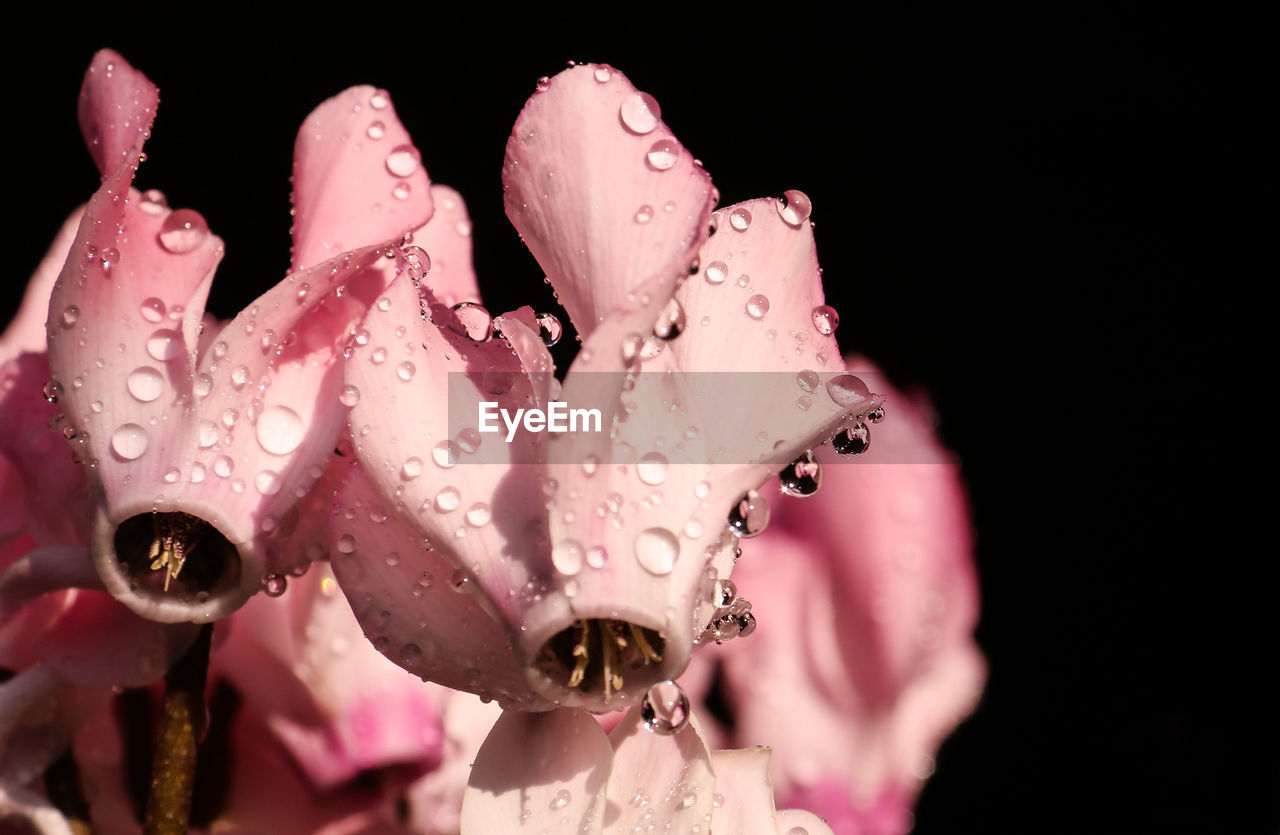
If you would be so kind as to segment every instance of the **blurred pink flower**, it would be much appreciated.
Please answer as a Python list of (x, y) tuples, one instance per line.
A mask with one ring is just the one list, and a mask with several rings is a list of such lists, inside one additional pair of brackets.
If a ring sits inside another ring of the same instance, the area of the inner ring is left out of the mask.
[[(887, 419), (872, 428), (872, 446), (856, 463), (839, 460), (824, 447), (817, 458), (825, 464), (822, 487), (812, 498), (783, 502), (769, 531), (753, 543), (735, 570), (736, 587), (760, 621), (752, 636), (701, 652), (698, 663), (720, 664), (733, 721), (728, 732), (735, 745), (768, 744), (774, 751), (774, 780), (778, 797), (821, 813), (838, 835), (900, 835), (911, 829), (911, 809), (942, 741), (975, 706), (985, 678), (985, 662), (971, 638), (978, 611), (972, 535), (967, 504), (955, 460), (934, 436), (929, 405), (880, 386), (888, 392)], [(861, 364), (855, 369), (869, 380), (880, 379), (876, 370)]]
[[(707, 175), (660, 119), (657, 104), (610, 67), (584, 64), (542, 82), (515, 123), (504, 168), (507, 212), (554, 286), (584, 344), (561, 387), (539, 333), (559, 326), (524, 309), (495, 320), (501, 338), (490, 339), (488, 314), (474, 305), (451, 311), (436, 294), (474, 285), (465, 238), (437, 216), (415, 243), (425, 251), (368, 311), (345, 371), (357, 461), (343, 487), (332, 524), (335, 572), (369, 637), (394, 661), (428, 679), (497, 699), (504, 706), (545, 709), (558, 705), (606, 710), (629, 706), (651, 683), (679, 675), (710, 613), (710, 581), (731, 571), (734, 542), (726, 520), (749, 492), (874, 402), (845, 372), (824, 303), (805, 197), (753, 201), (711, 213), (717, 196)], [(508, 439), (478, 432), (479, 403), (496, 402), (502, 409), (543, 408), (552, 400), (600, 410), (604, 431), (560, 434), (521, 432)], [(797, 405), (797, 374), (814, 394)], [(758, 372), (749, 382), (731, 372)], [(725, 283), (730, 261), (737, 280)]]

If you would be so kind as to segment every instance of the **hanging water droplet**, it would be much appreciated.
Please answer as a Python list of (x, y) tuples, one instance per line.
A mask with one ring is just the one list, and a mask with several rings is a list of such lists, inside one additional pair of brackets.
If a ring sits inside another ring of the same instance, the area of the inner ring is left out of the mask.
[(354, 407), (360, 401), (360, 393), (358, 388), (353, 385), (344, 385), (341, 390), (339, 395), (339, 399), (343, 406)]
[(283, 595), (287, 588), (287, 578), (279, 574), (272, 574), (267, 576), (263, 579), (262, 586), (263, 591), (268, 597), (277, 598)]
[(637, 475), (644, 484), (654, 486), (662, 484), (666, 480), (668, 468), (668, 459), (662, 453), (650, 452), (641, 457), (636, 465)]
[(667, 171), (674, 167), (679, 160), (680, 146), (673, 137), (656, 141), (650, 147), (646, 154), (646, 162), (651, 169), (658, 171)]
[(160, 372), (149, 366), (136, 368), (126, 379), (127, 389), (134, 398), (141, 402), (151, 402), (160, 397), (164, 390), (164, 377)]
[(672, 571), (679, 553), (679, 544), (675, 535), (665, 528), (653, 527), (639, 533), (634, 542), (635, 557), (642, 568), (654, 575), (665, 575)]
[(750, 317), (755, 320), (761, 320), (768, 312), (770, 308), (769, 300), (763, 294), (755, 294), (748, 299), (745, 305), (745, 310)]
[(184, 353), (185, 347), (181, 334), (175, 331), (167, 329), (161, 329), (154, 332), (148, 339), (146, 343), (146, 350), (151, 357), (159, 361), (169, 361), (177, 358)]
[(832, 445), (836, 452), (842, 455), (853, 457), (864, 454), (869, 448), (871, 441), (869, 427), (863, 423), (858, 423), (834, 435)]
[(560, 341), (563, 331), (562, 322), (552, 313), (541, 313), (536, 316), (540, 336), (546, 347), (552, 347)]
[(871, 394), (865, 383), (855, 375), (846, 373), (837, 376), (829, 380), (826, 387), (833, 401), (841, 407), (853, 413), (860, 413), (871, 402)]
[(812, 209), (811, 200), (800, 190), (787, 190), (779, 200), (777, 207), (780, 216), (787, 225), (798, 229), (810, 216)]
[(744, 208), (739, 207), (733, 210), (730, 214), (730, 224), (733, 229), (740, 232), (749, 228), (752, 218), (750, 212)]
[(189, 209), (180, 209), (170, 214), (163, 222), (158, 237), (160, 243), (164, 249), (173, 254), (185, 254), (193, 251), (202, 245), (210, 233), (205, 219), (196, 211)]
[(111, 446), (116, 455), (125, 460), (135, 460), (144, 454), (147, 448), (149, 440), (146, 430), (138, 424), (128, 423), (120, 426), (114, 431), (111, 437)]
[(730, 512), (728, 519), (728, 525), (731, 532), (741, 538), (751, 538), (757, 536), (764, 531), (768, 524), (771, 513), (768, 503), (757, 491), (751, 490), (740, 499)]
[(877, 424), (881, 422), (885, 419), (886, 415), (885, 411), (883, 407), (879, 407), (867, 413), (867, 418), (871, 423), (875, 423)]
[(62, 328), (70, 328), (74, 326), (79, 319), (80, 311), (78, 307), (72, 305), (64, 308), (60, 320)]
[(57, 403), (62, 395), (63, 391), (61, 384), (52, 379), (47, 381), (42, 390), (45, 399), (50, 403)]
[(782, 492), (787, 495), (799, 497), (805, 497), (810, 496), (817, 492), (821, 485), (822, 479), (822, 466), (812, 451), (807, 451), (780, 472), (779, 477)]
[(812, 312), (812, 320), (817, 331), (823, 335), (830, 335), (834, 333), (839, 323), (839, 317), (837, 311), (832, 307), (828, 305), (822, 305), (814, 308)]
[(738, 595), (736, 584), (732, 581), (728, 579), (717, 579), (713, 587), (712, 602), (717, 609), (726, 609), (732, 606)]
[(661, 117), (660, 108), (656, 100), (647, 93), (637, 92), (626, 97), (620, 106), (619, 115), (621, 123), (630, 132), (637, 135), (644, 135), (653, 131), (657, 126)]
[(680, 731), (687, 725), (690, 714), (690, 702), (683, 690), (673, 681), (668, 680), (651, 685), (646, 692), (641, 703), (641, 716), (644, 727), (649, 731), (661, 735), (672, 735)]
[(655, 323), (653, 330), (654, 337), (664, 340), (673, 340), (684, 331), (687, 325), (687, 320), (685, 312), (678, 300), (673, 297), (666, 305)]
[(754, 614), (748, 611), (737, 617), (738, 625), (738, 637), (747, 637), (755, 631), (757, 624)]
[(419, 151), (413, 146), (408, 144), (403, 144), (392, 149), (388, 154), (385, 161), (386, 168), (393, 175), (400, 178), (405, 178), (411, 176), (418, 170), (420, 159)]
[(564, 575), (571, 576), (578, 574), (582, 568), (585, 554), (582, 544), (576, 540), (568, 539), (556, 543), (552, 550), (552, 562), (556, 569)]
[(635, 222), (639, 224), (645, 224), (652, 220), (654, 213), (653, 208), (646, 204), (640, 207), (636, 212), (634, 218)]
[(457, 332), (475, 342), (483, 343), (489, 340), (493, 335), (492, 317), (487, 309), (477, 303), (471, 302), (461, 302), (451, 308), (456, 317), (456, 324), (451, 323), (451, 327)]

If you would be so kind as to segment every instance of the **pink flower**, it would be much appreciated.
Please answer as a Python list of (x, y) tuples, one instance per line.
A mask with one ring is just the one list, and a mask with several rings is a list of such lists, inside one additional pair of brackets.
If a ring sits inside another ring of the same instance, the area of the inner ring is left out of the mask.
[[(924, 779), (934, 771), (934, 755), (945, 736), (974, 708), (985, 677), (985, 664), (971, 636), (978, 612), (969, 512), (955, 462), (933, 435), (928, 404), (890, 391), (887, 420), (873, 427), (871, 448), (855, 463), (842, 462), (822, 451), (823, 485), (812, 499), (785, 502), (773, 526), (743, 557), (734, 575), (737, 591), (749, 599), (759, 624), (751, 638), (706, 650), (699, 659), (721, 665), (732, 714), (731, 737), (736, 745), (769, 744), (774, 748), (774, 781), (779, 797), (819, 812), (840, 835), (900, 835), (911, 828), (911, 809)], [(870, 380), (880, 376), (864, 365), (858, 372)]]
[(596, 833), (651, 831), (699, 833), (781, 835), (802, 831), (815, 835), (831, 831), (816, 815), (800, 810), (776, 812), (769, 777), (770, 753), (766, 748), (725, 751), (710, 751), (694, 719), (668, 736), (646, 730), (637, 704), (608, 735), (588, 712), (569, 709), (540, 713), (504, 712), (477, 755), (462, 807), (462, 832), (554, 831)]
[[(757, 200), (711, 213), (717, 196), (706, 174), (660, 120), (657, 104), (611, 67), (577, 66), (540, 85), (515, 124), (504, 169), (507, 211), (564, 304), (584, 344), (561, 387), (538, 331), (549, 327), (526, 308), (495, 320), (501, 338), (491, 339), (487, 314), (471, 305), (452, 313), (438, 298), (461, 279), (472, 284), (464, 240), (434, 219), (415, 242), (427, 252), (369, 309), (346, 367), (357, 465), (347, 477), (332, 524), (335, 572), (368, 635), (391, 659), (426, 678), (496, 699), (505, 706), (545, 709), (557, 704), (609, 711), (630, 705), (653, 682), (678, 676), (711, 612), (711, 580), (731, 571), (735, 542), (725, 523), (760, 484), (876, 401), (844, 368), (823, 299), (806, 198), (797, 192), (784, 201)], [(552, 400), (599, 411), (601, 432), (485, 434), (477, 413), (485, 401), (508, 411), (548, 408)], [(766, 511), (757, 508), (743, 526), (757, 525)]]
[[(341, 358), (350, 327), (385, 286), (395, 269), (381, 254), (431, 217), (432, 203), (425, 173), (384, 92), (355, 87), (322, 105), (308, 117), (297, 139), (294, 169), (296, 224), (292, 273), (217, 332), (205, 331), (204, 305), (223, 245), (195, 211), (170, 209), (159, 192), (131, 189), (158, 101), (156, 87), (115, 53), (96, 54), (81, 91), (79, 120), (104, 182), (89, 202), (48, 306), (49, 396), (58, 400), (74, 450), (88, 470), (92, 556), (107, 590), (140, 614), (159, 621), (206, 621), (233, 612), (264, 584), (323, 554), (323, 547), (281, 549), (280, 541), (298, 527), (315, 534), (317, 524), (299, 519), (298, 502), (321, 478), (342, 427)], [(374, 117), (381, 127), (377, 138), (363, 132)]]

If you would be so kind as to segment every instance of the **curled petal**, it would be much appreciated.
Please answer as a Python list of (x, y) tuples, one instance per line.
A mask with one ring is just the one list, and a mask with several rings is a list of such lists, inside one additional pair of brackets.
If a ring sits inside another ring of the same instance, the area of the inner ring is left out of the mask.
[(621, 73), (603, 66), (583, 65), (561, 72), (527, 102), (508, 141), (504, 171), (507, 214), (548, 276), (580, 336), (586, 340), (599, 323), (648, 278), (673, 260), (688, 265), (704, 237), (713, 191), (709, 177), (659, 118), (653, 100), (640, 94)]
[(148, 136), (158, 103), (158, 90), (148, 79), (112, 50), (104, 49), (95, 54), (82, 84), (78, 107), (78, 115), (81, 129), (93, 159), (104, 179), (123, 163), (132, 161)]
[(588, 712), (566, 709), (540, 713), (504, 712), (479, 750), (463, 801), (460, 830), (467, 833), (513, 832), (527, 826), (531, 831), (602, 832), (601, 821), (606, 818), (605, 795), (607, 785), (612, 799), (610, 763), (614, 756), (609, 739)]
[(711, 829), (717, 835), (778, 835), (779, 829), (775, 815), (773, 789), (770, 780), (770, 752), (768, 748), (756, 747), (743, 749), (712, 751), (711, 760), (716, 779), (715, 786), (716, 792)]
[(293, 271), (298, 271), (340, 254), (390, 238), (398, 241), (404, 234), (425, 224), (432, 214), (432, 198), (427, 173), (405, 127), (399, 122), (387, 92), (368, 86), (355, 86), (323, 103), (308, 116), (298, 134), (294, 154), (294, 204), (295, 214)]

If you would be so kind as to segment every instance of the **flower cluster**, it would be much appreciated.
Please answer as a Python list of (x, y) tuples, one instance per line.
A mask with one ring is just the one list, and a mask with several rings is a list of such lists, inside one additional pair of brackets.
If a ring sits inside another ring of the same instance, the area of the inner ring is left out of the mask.
[[(321, 105), (304, 122), (294, 150), (294, 247), (289, 275), (227, 323), (204, 311), (223, 246), (200, 215), (133, 186), (158, 102), (157, 88), (116, 53), (97, 54), (81, 88), (79, 121), (103, 182), (63, 228), (0, 345), (0, 764), (0, 819), (52, 834), (83, 820), (102, 832), (131, 831), (149, 811), (150, 733), (161, 676), (213, 634), (207, 688), (209, 710), (190, 807), (191, 827), (244, 832), (903, 832), (938, 743), (977, 698), (984, 669), (970, 637), (976, 610), (966, 513), (955, 470), (908, 399), (876, 435), (880, 466), (843, 466), (818, 448), (862, 457), (889, 389), (845, 364), (834, 336), (839, 318), (823, 297), (807, 198), (801, 192), (721, 208), (709, 175), (663, 122), (657, 102), (607, 65), (578, 65), (540, 83), (512, 130), (503, 170), (507, 213), (550, 281), (583, 345), (559, 377), (548, 349), (562, 334), (558, 318), (525, 307), (494, 318), (481, 304), (462, 197), (433, 183), (384, 90), (355, 86)], [(764, 484), (778, 474), (788, 503), (739, 569), (740, 541), (762, 534), (771, 517)], [(541, 431), (557, 407), (584, 418), (583, 431)], [(713, 678), (726, 690), (730, 716), (700, 704)], [(485, 431), (485, 409), (511, 416), (502, 435)], [(778, 798), (821, 813), (774, 810)]]

